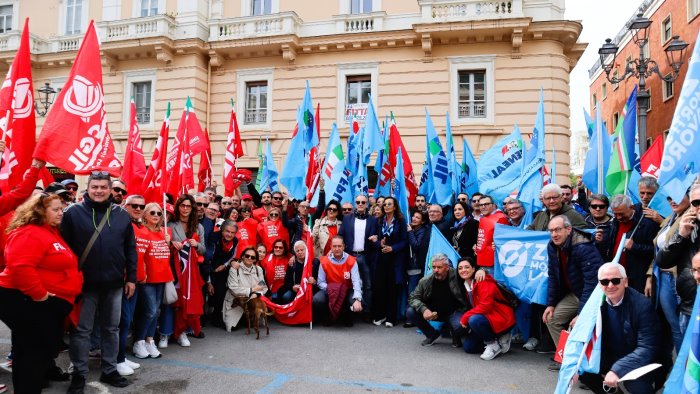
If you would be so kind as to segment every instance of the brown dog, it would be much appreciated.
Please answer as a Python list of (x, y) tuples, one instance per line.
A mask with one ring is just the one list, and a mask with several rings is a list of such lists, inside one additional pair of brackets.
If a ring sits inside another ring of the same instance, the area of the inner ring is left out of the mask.
[(250, 298), (246, 303), (247, 308), (244, 308), (247, 313), (248, 321), (248, 329), (246, 335), (250, 334), (251, 322), (252, 321), (256, 334), (257, 334), (256, 339), (259, 340), (260, 336), (259, 324), (261, 316), (264, 321), (266, 329), (266, 335), (269, 335), (269, 326), (267, 317), (273, 315), (275, 311), (268, 311), (267, 304), (258, 297)]

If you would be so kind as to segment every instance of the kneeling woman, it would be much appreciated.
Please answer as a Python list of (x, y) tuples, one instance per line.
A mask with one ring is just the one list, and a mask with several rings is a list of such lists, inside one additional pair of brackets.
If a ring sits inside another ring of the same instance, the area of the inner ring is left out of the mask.
[(227, 286), (228, 290), (224, 299), (223, 312), (223, 318), (225, 327), (228, 331), (237, 325), (243, 314), (243, 310), (240, 306), (232, 307), (232, 303), (236, 297), (248, 297), (253, 298), (264, 294), (268, 290), (262, 268), (254, 263), (258, 260), (258, 255), (256, 249), (252, 247), (247, 247), (241, 254), (242, 263), (238, 269), (232, 267), (229, 271)]
[(471, 307), (461, 318), (461, 325), (466, 328), (468, 333), (463, 344), (464, 350), (469, 353), (478, 353), (483, 351), (480, 357), (485, 360), (490, 360), (509, 351), (511, 338), (510, 331), (515, 324), (515, 316), (514, 311), (500, 291), (494, 278), (490, 275), (486, 275), (482, 281), (478, 282), (474, 279), (476, 268), (469, 257), (460, 261), (458, 265), (458, 274), (464, 281), (464, 285), (467, 297)]

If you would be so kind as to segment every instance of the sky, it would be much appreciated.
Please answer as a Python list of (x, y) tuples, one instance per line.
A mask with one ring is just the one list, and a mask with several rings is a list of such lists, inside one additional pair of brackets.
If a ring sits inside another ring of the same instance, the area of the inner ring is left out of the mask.
[(565, 18), (569, 20), (577, 20), (582, 22), (583, 30), (577, 41), (589, 44), (570, 75), (570, 125), (572, 133), (585, 131), (585, 122), (583, 116), (583, 108), (589, 109), (589, 80), (588, 71), (594, 64), (598, 57), (598, 50), (607, 38), (614, 38), (631, 16), (635, 14), (643, 0), (566, 0)]

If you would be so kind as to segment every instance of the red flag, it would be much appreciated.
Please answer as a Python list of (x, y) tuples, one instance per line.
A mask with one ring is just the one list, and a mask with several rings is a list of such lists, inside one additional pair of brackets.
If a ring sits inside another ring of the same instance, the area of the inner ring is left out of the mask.
[[(189, 189), (194, 188), (194, 179), (191, 159), (191, 155), (200, 153), (206, 149), (204, 134), (197, 120), (190, 98), (188, 96), (178, 128), (173, 146), (167, 159), (167, 172), (171, 175), (168, 189), (169, 193), (175, 197), (181, 195), (183, 184), (183, 175), (185, 179), (191, 180), (189, 188), (185, 189), (185, 194)], [(182, 158), (187, 157), (190, 163), (183, 163)], [(187, 147), (187, 154), (183, 155), (185, 144)], [(192, 151), (192, 143), (197, 147), (195, 151)]]
[[(322, 161), (319, 152), (319, 145), (312, 147), (309, 153), (309, 164), (306, 177), (306, 184), (308, 192), (307, 195), (307, 200), (311, 201), (312, 198), (315, 193), (317, 187), (320, 179), (322, 165)], [(317, 104), (316, 114), (314, 120), (318, 139), (320, 142), (320, 104)]]
[(294, 300), (290, 303), (285, 305), (279, 305), (274, 303), (267, 298), (263, 296), (262, 299), (270, 309), (275, 311), (275, 317), (280, 323), (289, 325), (310, 323), (312, 319), (312, 297), (313, 299), (312, 285), (308, 283), (308, 279), (311, 275), (314, 256), (313, 242), (309, 232), (307, 231), (303, 233), (302, 238), (305, 242), (307, 251), (299, 289)]
[(225, 190), (225, 196), (232, 196), (236, 188), (240, 185), (240, 181), (236, 179), (234, 175), (237, 170), (236, 165), (236, 160), (243, 156), (243, 152), (242, 143), (233, 101), (231, 101), (232, 105), (227, 143), (225, 152), (224, 169), (224, 177), (223, 181)]
[(96, 169), (109, 171), (113, 176), (118, 176), (121, 172), (122, 165), (116, 156), (112, 138), (107, 127), (104, 105), (104, 98), (100, 52), (97, 34), (93, 21), (91, 21), (64, 88), (59, 93), (47, 117), (34, 152), (34, 157), (51, 163), (73, 174), (87, 174)]
[(211, 153), (211, 149), (209, 140), (208, 136), (208, 132), (205, 128), (205, 134), (207, 149), (200, 154), (200, 160), (198, 172), (198, 181), (199, 179), (198, 190), (199, 192), (203, 192), (205, 188), (211, 186), (212, 174)]
[(179, 157), (179, 174), (178, 178), (179, 190), (172, 195), (176, 195), (187, 194), (190, 190), (194, 188), (194, 176), (193, 171), (192, 156), (190, 147), (189, 130), (185, 128), (185, 132), (183, 136), (183, 140)]
[(642, 176), (652, 176), (658, 179), (659, 176), (661, 163), (663, 155), (664, 145), (662, 136), (659, 135), (640, 160), (641, 166)]
[(12, 186), (19, 184), (22, 180), (25, 172), (31, 164), (33, 151), (35, 146), (36, 134), (33, 93), (29, 40), (28, 18), (26, 19), (18, 50), (0, 90), (0, 126), (3, 138), (6, 143), (6, 148), (2, 156), (2, 163), (0, 169), (0, 187), (4, 192), (8, 192)]
[(146, 202), (162, 202), (163, 198), (163, 194), (167, 192), (169, 181), (169, 174), (166, 170), (167, 147), (169, 135), (170, 115), (170, 105), (168, 102), (166, 116), (163, 122), (149, 166), (144, 177), (143, 184), (144, 189), (143, 194)]
[(39, 179), (41, 180), (44, 187), (45, 189), (51, 182), (52, 184), (55, 180), (53, 176), (48, 169), (45, 166), (40, 169), (39, 174)]
[[(398, 153), (398, 149), (401, 148), (403, 165), (404, 166), (405, 182), (408, 193), (408, 197), (409, 205), (413, 207), (418, 190), (416, 185), (415, 178), (411, 162), (400, 135), (392, 114), (392, 118), (389, 129), (390, 135), (390, 153), (388, 159), (390, 169), (396, 168), (396, 157)], [(390, 170), (392, 173), (391, 177), (394, 178), (393, 170)]]
[(145, 162), (138, 124), (136, 114), (136, 106), (132, 97), (130, 108), (130, 127), (124, 160), (124, 166), (121, 177), (132, 194), (142, 194), (143, 190), (143, 182), (146, 172)]

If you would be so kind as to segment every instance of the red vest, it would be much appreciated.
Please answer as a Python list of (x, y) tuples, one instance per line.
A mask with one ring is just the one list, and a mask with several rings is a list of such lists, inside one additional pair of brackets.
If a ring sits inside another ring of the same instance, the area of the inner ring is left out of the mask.
[(343, 281), (347, 281), (350, 287), (352, 287), (351, 276), (351, 271), (356, 262), (355, 256), (348, 255), (346, 261), (342, 264), (333, 264), (327, 256), (322, 256), (320, 259), (320, 263), (326, 275), (326, 283), (340, 283)]
[(285, 276), (290, 256), (286, 255), (279, 257), (271, 253), (263, 260), (262, 265), (265, 270), (265, 279), (272, 293), (276, 293), (278, 289), (284, 285)]
[(258, 242), (257, 227), (259, 223), (253, 218), (248, 218), (238, 223), (238, 231), (236, 237), (238, 240), (236, 256), (234, 257), (239, 258), (244, 250), (249, 247), (256, 247)]
[(279, 220), (273, 221), (264, 221), (258, 225), (258, 233), (260, 240), (265, 246), (267, 251), (271, 253), (273, 244), (277, 239), (283, 239), (289, 247), (289, 237), (288, 230), (284, 226), (281, 220), (277, 219)]
[(479, 224), (476, 248), (476, 262), (479, 266), (492, 267), (494, 264), (495, 250), (493, 246), (495, 226), (496, 223), (509, 224), (507, 216), (501, 211), (495, 211), (489, 215), (481, 217)]

